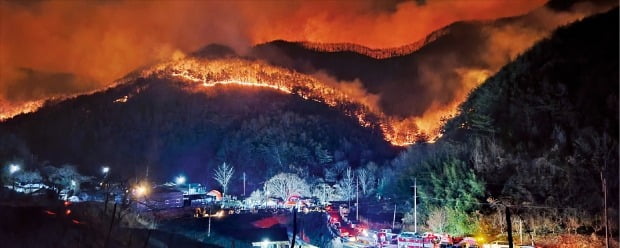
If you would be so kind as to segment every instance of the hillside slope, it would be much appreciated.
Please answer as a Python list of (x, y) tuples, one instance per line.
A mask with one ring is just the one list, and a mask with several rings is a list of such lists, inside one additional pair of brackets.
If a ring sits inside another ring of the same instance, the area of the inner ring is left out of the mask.
[(452, 112), (455, 106), (462, 101), (470, 90), (537, 41), (547, 36), (557, 27), (591, 14), (606, 10), (618, 4), (608, 1), (603, 1), (599, 4), (585, 8), (569, 3), (562, 5), (560, 10), (549, 7), (542, 7), (524, 15), (485, 21), (463, 21), (454, 23), (436, 31), (421, 41), (395, 49), (376, 50), (350, 44), (316, 44), (303, 42), (275, 41), (255, 46), (250, 52), (250, 56), (265, 60), (275, 65), (293, 69), (307, 74), (324, 73), (340, 81), (350, 81), (359, 80), (365, 90), (380, 97), (380, 105), (387, 114), (405, 116), (422, 116), (430, 111)]
[(77, 165), (80, 170), (89, 174), (96, 174), (102, 164), (108, 164), (113, 170), (125, 172), (123, 177), (144, 176), (148, 166), (150, 170), (149, 178), (160, 180), (169, 180), (180, 173), (188, 174), (190, 180), (198, 182), (212, 181), (211, 174), (215, 167), (223, 162), (231, 163), (239, 173), (247, 172), (250, 190), (267, 176), (273, 176), (276, 172), (289, 171), (320, 176), (337, 162), (346, 162), (353, 166), (373, 161), (379, 163), (394, 156), (397, 150), (384, 140), (379, 130), (361, 127), (356, 120), (322, 103), (303, 99), (295, 95), (265, 89), (230, 86), (216, 86), (196, 92), (185, 88), (185, 83), (155, 78), (139, 78), (134, 81), (100, 92), (50, 104), (33, 113), (18, 116), (0, 124), (0, 157), (4, 161), (15, 159), (34, 160), (30, 163), (48, 161), (54, 165), (68, 163)]
[[(462, 195), (443, 196), (456, 200), (479, 201), (481, 205), (470, 205), (469, 211), (483, 209), (487, 214), (502, 210), (488, 208), (499, 201), (513, 206), (515, 214), (525, 222), (526, 227), (538, 233), (570, 231), (586, 232), (601, 229), (602, 201), (601, 178), (605, 177), (608, 181), (610, 220), (617, 219), (618, 179), (618, 81), (618, 8), (603, 14), (594, 16), (555, 31), (551, 38), (544, 40), (506, 66), (471, 93), (466, 101), (459, 106), (459, 114), (444, 125), (443, 136), (436, 144), (415, 146), (397, 160), (395, 166), (408, 169), (408, 173), (401, 178), (401, 184), (409, 184), (414, 176), (431, 174), (431, 178), (421, 179), (426, 194), (435, 197), (450, 186), (436, 179), (450, 177), (444, 171), (456, 171), (454, 180), (461, 180), (481, 188), (481, 192), (467, 191)], [(425, 199), (426, 204), (453, 207), (440, 197), (441, 201)], [(501, 222), (489, 221), (488, 226), (494, 226), (501, 231)]]

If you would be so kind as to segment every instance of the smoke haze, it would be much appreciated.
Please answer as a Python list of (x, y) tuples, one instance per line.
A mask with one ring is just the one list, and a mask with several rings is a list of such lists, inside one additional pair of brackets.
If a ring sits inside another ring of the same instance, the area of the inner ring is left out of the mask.
[[(436, 29), (455, 21), (467, 19), (492, 18), (523, 13), (542, 4), (542, 0), (529, 0), (505, 5), (502, 1), (429, 1), (423, 5), (412, 1), (313, 1), (309, 2), (293, 1), (227, 2), (192, 1), (71, 1), (1, 2), (0, 10), (0, 92), (3, 99), (11, 102), (32, 100), (63, 94), (58, 88), (65, 88), (70, 93), (104, 86), (139, 66), (170, 58), (177, 51), (189, 52), (209, 43), (221, 43), (241, 51), (254, 44), (279, 39), (321, 42), (352, 42), (371, 47), (392, 47), (414, 42)], [(56, 74), (73, 75), (71, 82), (60, 86)], [(24, 69), (30, 72), (24, 76)]]
[(0, 111), (10, 117), (21, 106), (39, 106), (41, 99), (89, 91), (111, 85), (113, 81), (138, 68), (161, 61), (178, 58), (207, 44), (214, 43), (224, 44), (243, 54), (253, 45), (277, 39), (325, 43), (346, 42), (373, 48), (397, 47), (418, 41), (430, 33), (454, 22), (466, 20), (489, 20), (531, 12), (524, 21), (509, 25), (489, 25), (480, 34), (483, 44), (473, 45), (448, 43), (452, 47), (475, 47), (477, 57), (467, 56), (463, 58), (452, 55), (439, 56), (429, 61), (421, 60), (416, 67), (404, 69), (416, 72), (417, 77), (405, 82), (398, 80), (375, 91), (364, 88), (373, 83), (356, 79), (340, 80), (321, 72), (313, 75), (350, 92), (351, 96), (403, 118), (413, 119), (423, 129), (429, 131), (444, 116), (451, 114), (472, 89), (510, 60), (547, 34), (556, 27), (586, 15), (591, 9), (560, 13), (543, 8), (544, 0), (507, 1), (370, 1), (364, 1), (246, 1), (224, 2), (200, 1), (67, 1), (4, 2), (0, 4)]

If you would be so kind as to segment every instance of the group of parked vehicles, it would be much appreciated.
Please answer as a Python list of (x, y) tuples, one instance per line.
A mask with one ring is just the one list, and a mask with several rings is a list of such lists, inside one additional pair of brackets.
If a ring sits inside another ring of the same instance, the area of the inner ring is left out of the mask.
[[(405, 248), (508, 248), (509, 246), (507, 241), (494, 241), (489, 243), (483, 244), (471, 237), (456, 237), (444, 234), (425, 233), (421, 234), (413, 232), (402, 232), (398, 234), (393, 233), (391, 229), (382, 229), (378, 230), (367, 230), (360, 232), (360, 234), (354, 241), (367, 245), (366, 247), (382, 247)], [(530, 245), (520, 245), (514, 244), (513, 248), (537, 248), (534, 244)]]
[(429, 248), (442, 247), (440, 248), (449, 247), (469, 247), (473, 248), (477, 245), (467, 238), (452, 237), (448, 235), (440, 235), (429, 233), (420, 234), (413, 232), (402, 232), (398, 234), (393, 233), (391, 229), (381, 229), (377, 231), (371, 230), (363, 233), (363, 237), (358, 238), (358, 241), (372, 246), (373, 247), (386, 247), (409, 248)]
[[(379, 247), (402, 248), (508, 248), (508, 242), (502, 241), (495, 241), (484, 244), (472, 237), (457, 237), (445, 234), (440, 234), (428, 232), (422, 234), (413, 232), (406, 232), (395, 233), (390, 229), (371, 230), (368, 226), (361, 223), (356, 223), (348, 219), (349, 209), (345, 203), (337, 207), (329, 205), (325, 208), (327, 215), (329, 226), (334, 235), (340, 237), (343, 242), (349, 244), (356, 244), (351, 247)], [(514, 248), (535, 248), (534, 244), (530, 245), (516, 245), (515, 243)]]

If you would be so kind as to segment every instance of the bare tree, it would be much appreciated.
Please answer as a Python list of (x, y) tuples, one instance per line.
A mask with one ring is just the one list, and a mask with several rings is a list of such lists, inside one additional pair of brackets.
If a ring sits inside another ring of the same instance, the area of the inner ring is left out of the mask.
[(431, 210), (427, 220), (427, 224), (429, 228), (435, 232), (442, 233), (444, 233), (446, 227), (448, 222), (447, 212), (446, 212), (445, 208), (435, 208)]
[(342, 194), (345, 198), (345, 200), (349, 200), (352, 199), (355, 191), (355, 176), (350, 167), (347, 167), (347, 168), (342, 179), (339, 184), (342, 191)]
[(359, 185), (361, 189), (363, 195), (366, 195), (368, 186), (367, 184), (368, 174), (367, 170), (363, 168), (361, 168), (357, 170), (357, 174), (359, 182)]
[(218, 167), (215, 171), (214, 179), (222, 186), (222, 195), (226, 195), (227, 188), (230, 181), (234, 172), (234, 168), (228, 164), (224, 162)]
[(357, 170), (357, 174), (359, 181), (359, 185), (364, 196), (370, 193), (374, 188), (376, 179), (373, 173), (369, 170), (365, 168), (362, 168)]
[(264, 192), (259, 189), (257, 189), (251, 193), (249, 197), (248, 197), (244, 200), (247, 205), (252, 206), (260, 205), (263, 201), (264, 203), (265, 197)]
[(321, 201), (319, 202), (325, 203), (329, 201), (336, 200), (338, 199), (337, 193), (335, 188), (326, 183), (322, 182), (317, 184), (312, 187), (311, 192), (312, 196), (317, 198)]
[(264, 185), (264, 190), (267, 195), (271, 195), (282, 198), (284, 201), (290, 196), (294, 194), (305, 195), (309, 195), (309, 187), (303, 179), (294, 174), (290, 173), (281, 173), (276, 175), (267, 181)]

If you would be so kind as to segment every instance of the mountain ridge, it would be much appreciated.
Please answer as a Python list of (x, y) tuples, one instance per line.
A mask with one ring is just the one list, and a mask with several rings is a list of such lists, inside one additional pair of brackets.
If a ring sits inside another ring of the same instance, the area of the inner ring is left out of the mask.
[[(504, 214), (497, 204), (509, 204), (513, 212), (522, 220), (524, 225), (538, 234), (553, 233), (564, 231), (587, 234), (601, 230), (602, 197), (601, 179), (606, 178), (609, 195), (618, 195), (618, 125), (619, 121), (618, 98), (618, 67), (618, 7), (607, 12), (595, 15), (556, 30), (550, 37), (539, 42), (477, 87), (459, 107), (459, 113), (444, 124), (441, 138), (434, 144), (414, 145), (394, 161), (395, 170), (405, 171), (396, 185), (411, 185), (416, 175), (425, 197), (423, 205), (429, 204), (429, 209), (447, 207), (467, 212), (469, 217), (460, 219), (462, 226), (450, 227), (465, 233), (473, 233), (474, 229), (466, 227), (474, 221), (492, 230), (501, 230), (501, 224), (495, 223), (492, 216)], [(609, 202), (610, 220), (617, 219), (617, 202)], [(469, 188), (458, 195), (451, 194), (453, 183)], [(478, 204), (453, 206), (445, 202), (465, 200)], [(420, 180), (419, 175), (429, 175), (430, 179)], [(433, 201), (436, 197), (443, 201)]]
[[(187, 83), (177, 80), (139, 77), (133, 81), (121, 84), (103, 91), (76, 97), (44, 106), (38, 111), (18, 116), (0, 123), (0, 159), (7, 162), (20, 157), (26, 166), (43, 163), (58, 165), (67, 163), (77, 165), (80, 171), (95, 175), (100, 165), (105, 164), (116, 170), (125, 167), (128, 175), (142, 176), (147, 167), (151, 167), (151, 178), (161, 180), (168, 180), (167, 175), (185, 172), (198, 182), (209, 182), (210, 169), (225, 161), (235, 166), (238, 171), (246, 171), (260, 178), (276, 171), (292, 171), (320, 176), (338, 163), (346, 163), (356, 167), (372, 161), (381, 164), (395, 155), (399, 148), (393, 147), (382, 138), (380, 130), (359, 125), (355, 119), (322, 103), (270, 89), (252, 88), (231, 85), (202, 88), (198, 91), (188, 87)], [(248, 188), (259, 183), (250, 181)]]

